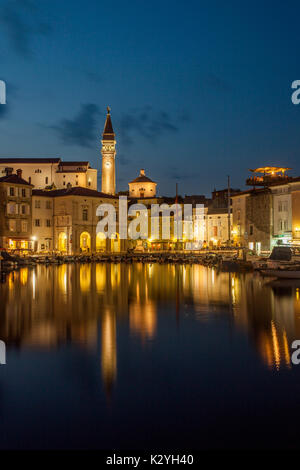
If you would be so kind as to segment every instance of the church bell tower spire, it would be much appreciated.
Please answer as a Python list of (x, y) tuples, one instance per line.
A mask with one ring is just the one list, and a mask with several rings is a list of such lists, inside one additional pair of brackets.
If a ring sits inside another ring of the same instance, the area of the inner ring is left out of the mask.
[(115, 135), (112, 124), (110, 112), (110, 108), (107, 106), (107, 113), (106, 120), (102, 137), (102, 147), (101, 151), (102, 155), (102, 186), (101, 191), (107, 194), (114, 195), (116, 190), (115, 179), (115, 168), (116, 144)]

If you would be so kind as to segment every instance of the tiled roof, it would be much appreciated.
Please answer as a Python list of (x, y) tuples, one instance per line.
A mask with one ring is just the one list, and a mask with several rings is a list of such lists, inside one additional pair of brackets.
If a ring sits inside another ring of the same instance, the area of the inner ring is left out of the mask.
[(140, 181), (140, 183), (144, 182), (146, 183), (148, 182), (156, 184), (155, 182), (146, 176), (145, 175), (139, 176), (128, 184), (135, 183), (139, 183)]
[(113, 198), (118, 199), (118, 196), (113, 196), (100, 192), (86, 188), (78, 186), (69, 188), (53, 190), (33, 190), (32, 195), (35, 196), (47, 197), (76, 196), (94, 197), (103, 198), (108, 198), (112, 199)]
[(76, 167), (85, 166), (89, 166), (89, 162), (87, 161), (61, 161), (60, 164), (60, 166), (78, 166)]
[(10, 175), (6, 176), (0, 178), (0, 183), (5, 182), (3, 183), (8, 183), (24, 185), (33, 186), (28, 182), (22, 178), (15, 174)]
[(41, 164), (54, 163), (58, 163), (62, 160), (59, 158), (36, 158), (34, 157), (30, 158), (24, 157), (26, 158), (9, 158), (11, 157), (3, 158), (4, 157), (0, 158), (0, 164), (5, 164), (24, 163), (22, 164), (29, 163), (37, 163)]

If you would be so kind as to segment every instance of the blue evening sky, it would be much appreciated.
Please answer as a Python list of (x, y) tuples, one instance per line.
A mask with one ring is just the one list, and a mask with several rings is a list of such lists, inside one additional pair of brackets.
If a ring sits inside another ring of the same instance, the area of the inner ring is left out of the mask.
[(7, 105), (0, 105), (0, 156), (59, 156), (67, 160), (88, 160), (100, 170), (101, 166), (100, 142), (105, 118), (106, 105), (110, 105), (117, 141), (117, 190), (127, 189), (127, 182), (137, 176), (140, 168), (145, 168), (147, 175), (157, 181), (159, 194), (173, 194), (178, 181), (180, 194), (209, 194), (212, 189), (225, 187), (230, 173), (233, 187), (243, 187), (249, 168), (268, 165), (291, 166), (295, 176), (300, 174), (299, 152), (300, 144), (300, 107), (291, 103), (291, 82), (300, 78), (299, 43), (299, 3), (295, 1), (174, 1), (164, 0), (139, 1), (63, 0), (0, 0), (0, 79), (7, 81)]

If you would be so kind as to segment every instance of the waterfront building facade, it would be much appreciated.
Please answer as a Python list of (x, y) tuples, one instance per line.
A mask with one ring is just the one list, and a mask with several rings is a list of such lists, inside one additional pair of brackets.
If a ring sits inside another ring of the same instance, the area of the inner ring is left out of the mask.
[[(33, 235), (38, 242), (38, 249), (41, 251), (49, 249), (59, 253), (68, 255), (85, 253), (87, 254), (103, 252), (118, 252), (126, 248), (123, 246), (124, 240), (120, 240), (118, 229), (111, 239), (105, 238), (104, 234), (96, 233), (96, 230), (99, 218), (96, 214), (97, 207), (101, 204), (109, 203), (114, 205), (118, 211), (118, 198), (109, 196), (106, 194), (86, 188), (77, 187), (73, 187), (68, 189), (47, 191), (39, 190), (33, 190), (34, 208), (34, 225), (32, 231)], [(46, 206), (52, 213), (52, 218), (50, 227), (47, 221), (48, 214), (45, 211)], [(37, 216), (40, 222), (36, 225)], [(50, 241), (47, 246), (46, 240)]]
[(22, 178), (22, 170), (18, 169), (17, 173), (13, 173), (8, 169), (6, 176), (0, 177), (0, 247), (6, 250), (17, 250), (21, 252), (28, 252), (33, 249), (31, 236), (32, 232), (32, 186)]

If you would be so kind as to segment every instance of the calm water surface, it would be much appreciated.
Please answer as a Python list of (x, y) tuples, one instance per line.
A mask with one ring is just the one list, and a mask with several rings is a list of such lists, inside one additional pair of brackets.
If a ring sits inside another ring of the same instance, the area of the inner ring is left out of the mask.
[(0, 338), (7, 344), (7, 364), (0, 367), (0, 448), (12, 448), (187, 449), (281, 447), (298, 447), (298, 425), (300, 418), (300, 366), (291, 365), (291, 342), (300, 338), (300, 296), (298, 286), (289, 284), (271, 285), (257, 275), (222, 273), (200, 266), (94, 264), (47, 267), (25, 268), (8, 276), (6, 282), (0, 285)]

